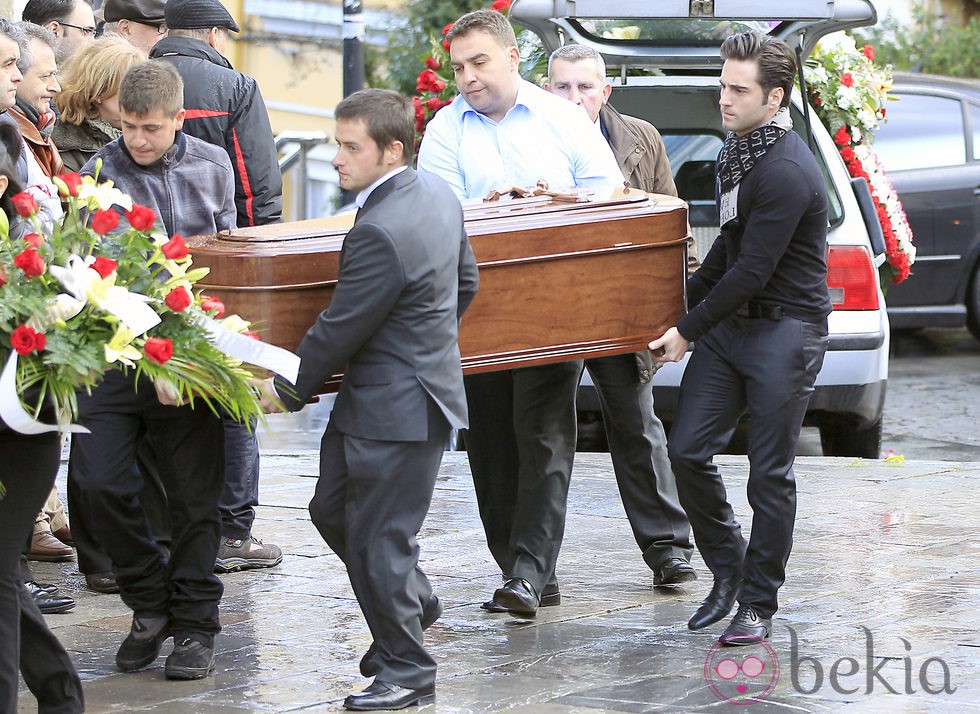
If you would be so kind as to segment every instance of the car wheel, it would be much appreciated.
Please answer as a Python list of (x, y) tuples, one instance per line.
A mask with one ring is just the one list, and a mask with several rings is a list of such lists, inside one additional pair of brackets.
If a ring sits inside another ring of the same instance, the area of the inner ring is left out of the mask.
[(980, 340), (980, 262), (975, 268), (966, 296), (967, 316), (967, 327), (976, 340)]
[(881, 452), (882, 424), (881, 416), (869, 428), (858, 428), (853, 420), (845, 417), (830, 415), (823, 418), (819, 427), (822, 450), (825, 456), (848, 457), (855, 457), (871, 459), (879, 459)]

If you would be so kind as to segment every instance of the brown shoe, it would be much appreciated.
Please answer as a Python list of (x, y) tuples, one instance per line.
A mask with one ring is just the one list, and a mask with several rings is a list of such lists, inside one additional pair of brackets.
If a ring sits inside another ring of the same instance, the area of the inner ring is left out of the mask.
[(52, 532), (52, 535), (64, 544), (70, 547), (74, 547), (74, 543), (71, 531), (68, 525), (66, 525)]
[(28, 560), (54, 562), (73, 560), (75, 554), (74, 549), (66, 545), (49, 533), (39, 533), (32, 536), (31, 547), (27, 553)]

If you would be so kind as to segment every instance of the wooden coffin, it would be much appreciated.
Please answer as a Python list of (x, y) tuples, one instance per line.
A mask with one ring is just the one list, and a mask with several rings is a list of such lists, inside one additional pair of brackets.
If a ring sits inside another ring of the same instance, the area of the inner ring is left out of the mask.
[[(463, 318), (459, 339), (465, 373), (472, 373), (636, 351), (676, 322), (684, 312), (687, 219), (686, 204), (675, 198), (632, 191), (609, 200), (575, 203), (536, 197), (465, 206), (466, 227), (481, 272), (478, 295)], [(348, 215), (244, 229), (189, 240), (195, 267), (210, 267), (210, 274), (198, 284), (224, 302), (229, 311), (251, 321), (263, 340), (294, 351), (317, 315), (329, 305), (337, 276), (340, 247), (354, 215)]]

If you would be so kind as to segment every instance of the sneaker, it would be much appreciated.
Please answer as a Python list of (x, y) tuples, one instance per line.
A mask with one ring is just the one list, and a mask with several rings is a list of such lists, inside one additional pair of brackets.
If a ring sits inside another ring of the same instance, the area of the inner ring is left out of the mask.
[(117, 651), (116, 658), (117, 667), (120, 671), (127, 672), (138, 670), (152, 663), (158, 656), (163, 643), (170, 635), (168, 624), (168, 618), (164, 616), (138, 616), (134, 613), (130, 632)]
[(226, 573), (249, 569), (274, 567), (282, 561), (282, 551), (278, 546), (271, 544), (267, 545), (252, 535), (245, 539), (225, 539), (220, 543), (215, 565), (215, 572)]
[(181, 635), (176, 637), (172, 653), (167, 657), (165, 665), (165, 675), (167, 679), (180, 680), (190, 680), (204, 678), (214, 671), (215, 663), (214, 649), (188, 636)]

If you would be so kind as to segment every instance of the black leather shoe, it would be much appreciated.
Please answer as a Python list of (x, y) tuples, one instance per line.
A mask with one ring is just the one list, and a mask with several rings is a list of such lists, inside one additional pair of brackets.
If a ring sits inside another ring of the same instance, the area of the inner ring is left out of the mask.
[[(424, 631), (437, 621), (443, 612), (443, 606), (441, 600), (433, 594), (423, 607), (420, 623), (422, 630)], [(359, 670), (363, 677), (372, 677), (377, 675), (380, 671), (380, 667), (373, 661), (376, 653), (376, 647), (373, 641), (365, 653), (362, 657), (359, 664)]]
[(504, 606), (509, 613), (524, 617), (535, 617), (540, 603), (540, 598), (532, 585), (527, 581), (521, 578), (511, 578), (500, 588), (494, 592), (493, 600)]
[(116, 661), (117, 667), (120, 671), (127, 672), (138, 670), (152, 663), (159, 655), (163, 643), (170, 635), (168, 618), (164, 616), (138, 616), (134, 613), (130, 632), (121, 645), (116, 655)]
[(85, 575), (85, 580), (88, 588), (96, 592), (106, 594), (112, 594), (120, 592), (114, 572), (109, 572), (89, 573)]
[(31, 581), (24, 584), (39, 610), (44, 614), (59, 614), (71, 611), (75, 606), (75, 600), (63, 594), (55, 587), (40, 584)]
[(411, 689), (384, 682), (376, 681), (360, 693), (349, 695), (344, 701), (344, 707), (349, 710), (360, 711), (385, 710), (395, 710), (414, 705), (422, 705), (434, 702), (435, 696), (435, 688), (434, 684), (418, 689)]
[(697, 580), (697, 573), (686, 559), (678, 557), (671, 557), (654, 572), (654, 586), (664, 586), (680, 584)]
[[(556, 606), (561, 604), (561, 595), (558, 583), (546, 584), (540, 596), (539, 607), (547, 607)], [(491, 613), (502, 613), (508, 611), (506, 606), (494, 599), (483, 602), (480, 607), (484, 610)]]
[(708, 595), (690, 619), (688, 625), (689, 629), (696, 630), (706, 627), (727, 617), (734, 605), (741, 585), (741, 576), (735, 576), (727, 578), (716, 578)]
[(771, 619), (759, 617), (751, 605), (739, 605), (735, 616), (718, 641), (723, 646), (740, 646), (757, 644), (770, 638), (772, 624)]

